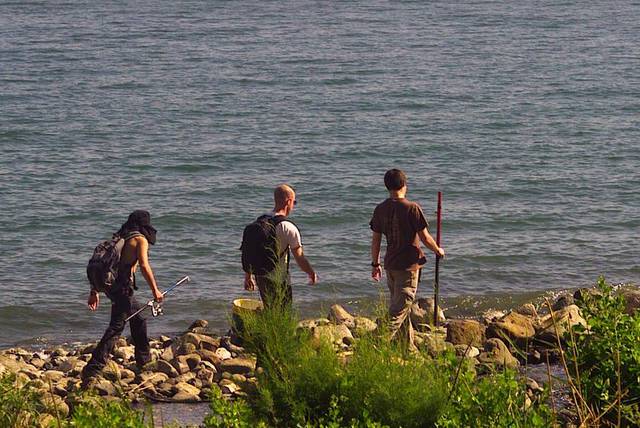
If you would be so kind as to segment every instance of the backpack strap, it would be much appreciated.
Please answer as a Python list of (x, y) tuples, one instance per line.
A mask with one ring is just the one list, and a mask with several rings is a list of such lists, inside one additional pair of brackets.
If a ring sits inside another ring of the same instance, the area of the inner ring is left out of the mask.
[(133, 231), (121, 237), (123, 239), (126, 241), (135, 237), (141, 236), (145, 236), (143, 234), (137, 231)]
[[(276, 226), (285, 221), (292, 223), (297, 229), (297, 225), (287, 218), (286, 216), (282, 215), (278, 215), (274, 216), (271, 216), (271, 220), (275, 228)], [(284, 256), (286, 253), (286, 265), (287, 273), (289, 272), (289, 268), (291, 257), (290, 253), (290, 249), (288, 246), (284, 252), (280, 255), (280, 257)]]

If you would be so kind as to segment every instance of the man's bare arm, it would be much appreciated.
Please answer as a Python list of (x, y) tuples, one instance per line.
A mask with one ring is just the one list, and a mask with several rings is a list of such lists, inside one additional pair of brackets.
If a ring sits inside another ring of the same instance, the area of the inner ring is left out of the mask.
[(436, 241), (435, 241), (426, 228), (425, 228), (418, 232), (418, 235), (422, 243), (440, 257), (444, 257), (445, 253), (443, 249), (437, 245)]
[(317, 275), (311, 265), (307, 259), (304, 255), (303, 251), (302, 246), (300, 246), (291, 250), (297, 263), (301, 270), (305, 272), (309, 276), (310, 284), (313, 285), (317, 282)]
[(152, 270), (148, 258), (148, 242), (146, 238), (142, 237), (136, 237), (137, 245), (137, 258), (142, 274), (149, 286), (153, 294), (156, 301), (160, 302), (164, 299), (158, 287)]

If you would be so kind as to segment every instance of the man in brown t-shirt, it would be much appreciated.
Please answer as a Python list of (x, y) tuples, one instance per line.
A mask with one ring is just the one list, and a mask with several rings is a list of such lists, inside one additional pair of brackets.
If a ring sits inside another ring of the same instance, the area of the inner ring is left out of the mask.
[(384, 181), (390, 197), (376, 207), (369, 225), (373, 232), (371, 249), (372, 263), (372, 278), (378, 282), (383, 274), (379, 259), (382, 235), (386, 236), (387, 246), (384, 262), (390, 296), (389, 314), (390, 318), (390, 334), (392, 339), (401, 335), (406, 338), (409, 349), (415, 349), (413, 329), (410, 318), (411, 308), (416, 294), (420, 268), (427, 261), (420, 246), (420, 241), (439, 257), (444, 257), (445, 253), (428, 232), (428, 223), (419, 205), (406, 199), (407, 185), (406, 175), (399, 169), (391, 169), (385, 173)]

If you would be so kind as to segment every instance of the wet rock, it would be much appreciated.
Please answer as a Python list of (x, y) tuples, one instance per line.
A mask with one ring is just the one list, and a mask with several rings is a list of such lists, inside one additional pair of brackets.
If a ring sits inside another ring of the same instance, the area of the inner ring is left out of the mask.
[(252, 372), (255, 368), (255, 359), (244, 358), (240, 357), (241, 358), (234, 358), (226, 360), (220, 362), (219, 366), (219, 370), (228, 372), (232, 374), (246, 374)]
[(534, 318), (534, 319), (538, 317), (538, 314), (535, 306), (531, 303), (526, 303), (515, 310), (515, 312), (528, 317), (530, 318)]
[(535, 335), (535, 329), (531, 319), (515, 312), (510, 312), (500, 320), (492, 322), (487, 328), (486, 332), (486, 336), (490, 338), (496, 338), (515, 341), (517, 344), (521, 344), (534, 337)]
[[(414, 301), (411, 310), (411, 322), (416, 329), (420, 331), (428, 331), (428, 326), (433, 324), (434, 316), (434, 300), (431, 298), (419, 298)], [(441, 306), (438, 309), (438, 323), (445, 323), (445, 316)]]
[(478, 356), (478, 360), (482, 363), (508, 367), (510, 368), (514, 368), (518, 367), (519, 363), (516, 358), (514, 358), (503, 341), (497, 338), (490, 338), (485, 342), (484, 351)]
[(146, 364), (143, 369), (145, 371), (159, 372), (164, 373), (171, 378), (178, 376), (178, 373), (174, 367), (170, 363), (163, 360), (156, 360)]
[(456, 319), (454, 320), (450, 320), (447, 327), (447, 333), (446, 340), (454, 345), (467, 345), (471, 344), (477, 346), (481, 346), (484, 341), (485, 331), (485, 327), (477, 321), (473, 320)]
[(353, 316), (343, 307), (339, 304), (335, 304), (331, 306), (327, 319), (337, 324), (343, 324), (351, 329), (355, 327), (355, 321)]

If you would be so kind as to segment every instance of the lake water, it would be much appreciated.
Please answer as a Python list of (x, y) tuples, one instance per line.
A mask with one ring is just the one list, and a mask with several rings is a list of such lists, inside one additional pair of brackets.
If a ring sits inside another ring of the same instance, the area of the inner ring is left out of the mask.
[[(638, 240), (640, 221), (640, 2), (501, 2), (317, 2), (295, 1), (227, 2), (4, 2), (0, 9), (0, 346), (98, 338), (109, 320), (108, 304), (92, 314), (84, 306), (88, 287), (84, 270), (95, 245), (116, 230), (134, 208), (148, 209), (160, 234), (150, 258), (162, 289), (188, 273), (194, 282), (167, 299), (164, 316), (149, 321), (150, 335), (181, 331), (195, 318), (205, 318), (223, 332), (232, 298), (252, 296), (243, 290), (238, 248), (243, 226), (272, 206), (272, 188), (283, 181), (296, 187), (299, 202), (292, 217), (302, 230), (305, 252), (322, 279), (316, 287), (306, 286), (306, 276), (293, 266), (294, 298), (304, 315), (320, 315), (335, 301), (359, 311), (378, 300), (385, 286), (370, 281), (368, 222), (374, 206), (386, 197), (382, 176), (389, 167), (404, 168), (409, 178), (409, 197), (420, 203), (435, 227), (436, 191), (444, 192), (442, 244), (448, 255), (441, 268), (441, 293), (453, 313), (471, 313), (485, 307), (502, 307), (549, 293), (592, 284), (601, 273), (611, 282), (639, 283)], [(420, 295), (432, 294), (433, 257), (423, 275)], [(140, 300), (151, 297), (141, 277)]]

